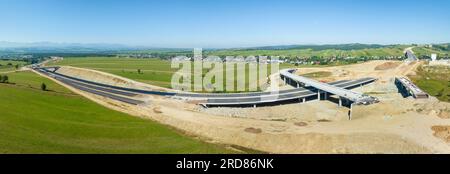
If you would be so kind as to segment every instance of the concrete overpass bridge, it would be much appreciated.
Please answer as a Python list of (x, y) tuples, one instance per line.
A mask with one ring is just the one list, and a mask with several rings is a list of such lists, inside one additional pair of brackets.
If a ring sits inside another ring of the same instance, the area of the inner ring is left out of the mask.
[(405, 52), (405, 57), (407, 58), (406, 60), (411, 62), (414, 61), (418, 61), (418, 59), (414, 53), (413, 54), (412, 49), (407, 49)]
[(332, 85), (325, 83), (319, 82), (315, 80), (300, 76), (294, 74), (295, 69), (288, 69), (282, 70), (280, 72), (281, 77), (286, 81), (292, 82), (293, 80), (299, 87), (299, 84), (310, 86), (317, 89), (317, 95), (319, 100), (323, 93), (325, 100), (329, 93), (339, 96), (339, 105), (342, 106), (342, 100), (345, 99), (350, 101), (358, 105), (367, 105), (379, 102), (377, 98), (366, 95), (356, 92), (337, 86)]

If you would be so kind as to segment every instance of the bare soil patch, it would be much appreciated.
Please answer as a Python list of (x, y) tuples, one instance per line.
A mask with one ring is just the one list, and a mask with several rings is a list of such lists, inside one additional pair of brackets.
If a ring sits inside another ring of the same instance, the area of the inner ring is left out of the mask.
[(303, 74), (301, 74), (302, 76), (315, 79), (329, 77), (332, 75), (332, 72), (326, 71), (320, 71), (316, 72), (309, 73)]
[(434, 132), (434, 134), (433, 135), (439, 138), (444, 140), (445, 142), (450, 143), (450, 126), (434, 126), (431, 128)]
[(396, 68), (402, 63), (400, 62), (388, 62), (384, 63), (375, 67), (375, 70), (387, 70)]
[(331, 120), (323, 119), (320, 119), (316, 121), (320, 122), (331, 122)]
[(197, 105), (201, 103), (205, 103), (207, 101), (205, 100), (190, 100), (185, 103), (193, 104)]
[(154, 109), (153, 107), (153, 112), (159, 114), (164, 113), (162, 112), (160, 107), (155, 107)]
[(304, 127), (308, 125), (307, 123), (303, 122), (297, 122), (293, 124), (300, 127)]
[(251, 128), (247, 128), (244, 130), (245, 132), (257, 134), (262, 133), (262, 130), (259, 128), (255, 128), (249, 127)]
[(445, 119), (450, 119), (450, 110), (441, 110), (441, 111), (438, 115), (440, 118)]

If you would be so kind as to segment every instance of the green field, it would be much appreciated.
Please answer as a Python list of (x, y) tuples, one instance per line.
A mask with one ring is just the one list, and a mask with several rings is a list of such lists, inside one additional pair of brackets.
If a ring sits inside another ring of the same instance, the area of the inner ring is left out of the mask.
[[(50, 65), (68, 65), (77, 67), (86, 68), (102, 71), (149, 84), (169, 88), (171, 88), (171, 82), (173, 74), (179, 70), (171, 68), (171, 62), (169, 61), (157, 59), (148, 59), (126, 58), (97, 57), (74, 58), (64, 58), (64, 60)], [(287, 64), (280, 65), (280, 69), (289, 67), (293, 67), (293, 65)], [(245, 84), (247, 87), (245, 91), (249, 91), (248, 88), (249, 81), (247, 77)], [(258, 71), (256, 70), (251, 70), (246, 66), (246, 75), (250, 71)], [(233, 90), (228, 92), (243, 92), (241, 91)], [(270, 66), (268, 66), (268, 71), (270, 75)], [(205, 69), (203, 75), (209, 71)], [(140, 69), (142, 73), (138, 73), (138, 69)], [(196, 91), (199, 92), (204, 92), (202, 91)]]
[(433, 54), (437, 54), (438, 58), (448, 58), (450, 53), (449, 44), (435, 44), (430, 47), (427, 45), (395, 45), (374, 47), (369, 45), (341, 45), (329, 46), (325, 45), (311, 46), (298, 46), (301, 48), (279, 49), (272, 48), (270, 49), (266, 48), (250, 49), (226, 49), (222, 50), (206, 51), (206, 55), (227, 56), (257, 56), (261, 55), (268, 56), (277, 56), (291, 58), (307, 58), (316, 57), (322, 59), (328, 59), (334, 57), (349, 57), (354, 58), (367, 57), (373, 58), (394, 57), (403, 56), (405, 48), (413, 47), (413, 50), (417, 57), (424, 59), (429, 58)]
[[(277, 46), (271, 46), (248, 48), (218, 49), (207, 49), (203, 50), (206, 56), (210, 55), (223, 57), (228, 56), (277, 56), (291, 58), (310, 58), (314, 56), (319, 58), (344, 57), (371, 57), (402, 56), (404, 49), (413, 46), (411, 45), (388, 45), (366, 44), (360, 44), (356, 43), (354, 44), (320, 45), (299, 45)], [(192, 50), (186, 49), (180, 49), (178, 50), (143, 50), (126, 52), (120, 56), (124, 56), (138, 54), (150, 54), (154, 57), (159, 57), (164, 59), (176, 56), (177, 55), (185, 55), (192, 58)]]
[(441, 66), (435, 66), (431, 67), (425, 66), (421, 66), (423, 67), (418, 68), (417, 75), (413, 76), (409, 76), (418, 86), (419, 87), (431, 95), (437, 97), (440, 101), (450, 102), (450, 69), (449, 67)]
[[(0, 84), (0, 153), (235, 153), (221, 146), (202, 142), (196, 139), (185, 136), (177, 131), (152, 121), (135, 117), (108, 109), (71, 92), (63, 87), (47, 79), (30, 72), (16, 72), (8, 74), (11, 84)], [(44, 82), (50, 91), (42, 91), (39, 86)]]
[(260, 55), (269, 56), (278, 56), (292, 58), (298, 57), (303, 58), (317, 57), (326, 59), (332, 57), (350, 57), (354, 58), (363, 57), (396, 57), (404, 55), (404, 50), (409, 47), (413, 47), (413, 50), (417, 57), (421, 58), (430, 57), (431, 54), (436, 54), (440, 58), (446, 58), (450, 53), (449, 44), (435, 44), (430, 47), (427, 45), (395, 45), (374, 47), (369, 45), (362, 45), (358, 44), (354, 45), (350, 44), (351, 45), (338, 45), (332, 46), (322, 45), (314, 46), (298, 46), (301, 48), (279, 49), (270, 48), (272, 49), (263, 48), (255, 49), (230, 49), (209, 51), (205, 54), (220, 56), (249, 56), (251, 55), (256, 56)]
[[(15, 65), (17, 65), (22, 66), (27, 64), (26, 62), (18, 61), (4, 60), (0, 60), (0, 73), (5, 72), (7, 72), (16, 70)], [(10, 64), (12, 65), (7, 65)]]
[(260, 55), (271, 56), (294, 57), (310, 57), (314, 56), (321, 57), (337, 57), (335, 56), (344, 57), (360, 57), (364, 56), (368, 57), (373, 56), (399, 56), (403, 55), (403, 51), (408, 46), (392, 46), (394, 47), (380, 48), (363, 49), (353, 50), (348, 50), (328, 49), (324, 50), (304, 49), (295, 49), (273, 50), (223, 50), (211, 52), (210, 54), (218, 56), (255, 56)]
[(450, 50), (445, 50), (437, 48), (419, 47), (414, 47), (413, 50), (416, 56), (420, 57), (425, 56), (426, 56), (430, 57), (432, 53), (433, 54), (437, 54), (438, 58), (444, 58), (449, 56), (450, 52)]
[[(177, 71), (176, 69), (171, 69), (171, 65), (169, 61), (165, 61), (156, 59), (144, 59), (120, 58), (98, 57), (88, 57), (84, 58), (64, 58), (64, 60), (52, 65), (68, 65), (72, 66), (92, 69), (106, 72), (142, 82), (158, 86), (166, 87), (170, 87), (171, 78), (173, 73)], [(138, 73), (137, 69), (141, 69), (142, 73), (140, 74)]]

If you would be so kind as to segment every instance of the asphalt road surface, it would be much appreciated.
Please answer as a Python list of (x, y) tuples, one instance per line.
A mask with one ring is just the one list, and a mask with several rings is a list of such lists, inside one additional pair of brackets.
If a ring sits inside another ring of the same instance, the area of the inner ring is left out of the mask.
[[(312, 88), (299, 88), (279, 91), (278, 93), (268, 92), (241, 93), (229, 94), (210, 94), (188, 93), (177, 93), (156, 91), (144, 90), (120, 87), (111, 85), (94, 82), (69, 76), (48, 70), (44, 68), (39, 68), (34, 70), (36, 70), (43, 74), (51, 77), (65, 84), (86, 92), (109, 98), (130, 104), (137, 105), (145, 102), (129, 98), (130, 97), (134, 97), (139, 94), (158, 95), (172, 97), (177, 97), (206, 101), (199, 103), (205, 105), (212, 105), (219, 106), (247, 104), (252, 104), (271, 103), (295, 99), (299, 99), (317, 95), (317, 91)], [(339, 81), (328, 83), (331, 85), (346, 89), (365, 84), (375, 81), (377, 79), (371, 78), (365, 78), (351, 81), (347, 80)]]
[[(280, 93), (276, 94), (271, 93), (257, 96), (241, 98), (227, 98), (217, 99), (211, 98), (213, 99), (207, 99), (207, 101), (201, 104), (208, 105), (227, 105), (250, 104), (256, 104), (276, 102), (284, 101), (289, 100), (306, 98), (310, 97), (317, 96), (317, 90), (315, 89), (298, 88), (292, 92), (280, 91)], [(328, 83), (336, 87), (347, 89), (366, 84), (377, 80), (373, 78), (364, 78), (360, 79), (351, 81), (343, 81)]]
[[(37, 69), (39, 72), (43, 74), (51, 77), (63, 83), (72, 87), (86, 92), (105, 97), (115, 100), (130, 104), (136, 105), (144, 103), (145, 102), (133, 99), (131, 99), (126, 97), (122, 97), (125, 96), (132, 97), (137, 95), (137, 94), (121, 91), (111, 89), (82, 83), (57, 75), (51, 73), (53, 72), (46, 71), (41, 69)], [(114, 94), (119, 94), (117, 95)]]

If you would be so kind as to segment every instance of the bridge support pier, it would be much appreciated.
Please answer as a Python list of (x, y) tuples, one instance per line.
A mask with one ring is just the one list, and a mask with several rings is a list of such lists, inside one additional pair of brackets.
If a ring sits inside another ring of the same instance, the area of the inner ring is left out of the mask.
[(337, 106), (342, 107), (342, 97), (339, 97), (339, 105)]
[(349, 120), (352, 120), (352, 112), (353, 104), (354, 103), (350, 104), (349, 116)]
[(318, 99), (320, 102), (321, 98), (321, 91), (319, 89), (317, 95), (318, 95)]
[(297, 83), (297, 88), (300, 88), (300, 85), (297, 81), (296, 85)]

